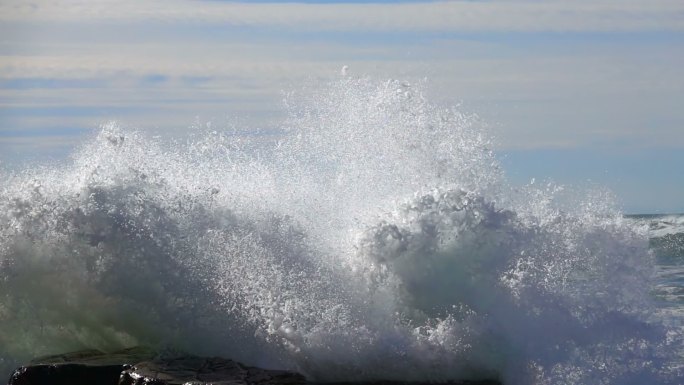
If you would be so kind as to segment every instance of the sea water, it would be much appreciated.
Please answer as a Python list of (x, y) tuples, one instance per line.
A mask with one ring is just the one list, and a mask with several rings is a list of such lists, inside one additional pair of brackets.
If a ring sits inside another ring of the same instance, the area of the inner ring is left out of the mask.
[(683, 383), (684, 217), (624, 217), (608, 191), (568, 189), (554, 184), (511, 185), (500, 168), (490, 140), (475, 117), (457, 108), (438, 107), (424, 98), (422, 86), (400, 81), (345, 77), (311, 91), (289, 95), (285, 104), (288, 116), (275, 135), (237, 129), (199, 131), (186, 141), (164, 142), (109, 122), (62, 165), (33, 165), (18, 171), (0, 170), (0, 364), (4, 374), (33, 356), (87, 348), (111, 350), (140, 344), (233, 358), (254, 365), (298, 370), (314, 381), (501, 379), (505, 384), (679, 384)]

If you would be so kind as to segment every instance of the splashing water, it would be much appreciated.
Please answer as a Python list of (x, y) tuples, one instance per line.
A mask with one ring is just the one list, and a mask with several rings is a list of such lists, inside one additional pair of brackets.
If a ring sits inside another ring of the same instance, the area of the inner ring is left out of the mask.
[(297, 369), (316, 381), (498, 379), (507, 384), (677, 384), (681, 378), (682, 323), (659, 311), (651, 293), (654, 263), (645, 232), (623, 218), (607, 193), (566, 196), (555, 186), (515, 188), (508, 186), (476, 117), (430, 104), (422, 95), (422, 86), (393, 80), (382, 82), (346, 76), (306, 96), (289, 96), (283, 135), (272, 144), (224, 133), (207, 133), (184, 144), (167, 145), (111, 123), (74, 155), (71, 163), (62, 167), (36, 167), (16, 173), (3, 172), (0, 194), (0, 361), (5, 371), (36, 355), (89, 347), (108, 350), (139, 344), (178, 347), (199, 354), (219, 354), (257, 365)]

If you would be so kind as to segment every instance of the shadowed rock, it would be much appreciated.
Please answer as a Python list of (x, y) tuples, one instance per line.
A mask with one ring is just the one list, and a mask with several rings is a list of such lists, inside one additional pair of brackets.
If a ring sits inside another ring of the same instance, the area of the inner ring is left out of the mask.
[[(217, 357), (200, 357), (189, 355), (178, 355), (171, 357), (163, 357), (151, 350), (137, 347), (112, 353), (105, 353), (94, 350), (88, 350), (39, 358), (34, 360), (28, 365), (17, 369), (10, 378), (8, 385), (185, 385), (200, 385), (204, 384), (221, 385), (300, 385), (311, 384), (300, 374), (290, 371), (270, 370), (247, 366), (228, 359)], [(452, 385), (501, 385), (495, 381), (466, 381), (464, 382), (451, 382)], [(408, 383), (381, 381), (365, 383), (376, 385), (399, 385)]]
[(64, 363), (66, 364), (40, 365), (31, 365), (17, 369), (12, 375), (8, 383), (10, 385), (89, 385), (93, 384), (102, 385), (118, 385), (119, 381), (119, 377), (123, 370), (127, 369), (128, 365), (108, 365), (96, 366), (81, 364)]
[(202, 384), (209, 383), (215, 385), (252, 384), (281, 384), (286, 385), (305, 384), (306, 380), (303, 376), (297, 373), (285, 371), (269, 370), (245, 366), (234, 361), (217, 357), (207, 358), (187, 356), (172, 359), (156, 360), (138, 363), (131, 368), (122, 372), (119, 385), (139, 385), (148, 384), (161, 385)]
[(269, 370), (246, 366), (232, 360), (216, 357), (207, 358), (188, 355), (169, 357), (161, 357), (153, 350), (138, 347), (107, 354), (96, 349), (43, 357), (32, 360), (30, 364), (16, 370), (10, 378), (8, 385), (166, 385), (199, 384), (228, 385), (274, 384), (293, 385), (306, 383), (305, 377), (297, 373), (277, 370)]

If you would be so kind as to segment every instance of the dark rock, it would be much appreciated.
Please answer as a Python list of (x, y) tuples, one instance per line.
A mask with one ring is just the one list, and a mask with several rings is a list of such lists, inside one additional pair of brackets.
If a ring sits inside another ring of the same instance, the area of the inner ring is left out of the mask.
[(269, 370), (245, 366), (234, 361), (217, 357), (209, 358), (204, 358), (188, 356), (171, 359), (159, 359), (151, 361), (138, 363), (132, 368), (123, 372), (121, 376), (120, 385), (164, 385), (201, 384), (210, 383), (214, 385), (253, 384), (277, 384), (288, 385), (305, 384), (306, 380), (303, 376), (297, 373), (285, 371)]
[(46, 364), (26, 366), (16, 370), (10, 378), (8, 384), (13, 385), (91, 385), (95, 384), (102, 385), (118, 385), (119, 376), (123, 370), (129, 369), (127, 365), (108, 365), (96, 366), (81, 364), (65, 363), (67, 364)]
[[(158, 356), (153, 350), (142, 348), (133, 348), (111, 353), (105, 353), (94, 350), (89, 350), (34, 359), (29, 365), (17, 369), (10, 378), (8, 385), (186, 385), (300, 385), (310, 384), (303, 376), (295, 372), (276, 370), (269, 370), (247, 366), (231, 360), (217, 357), (206, 358), (189, 355)], [(465, 381), (448, 383), (452, 385), (501, 385), (496, 381)], [(365, 385), (421, 385), (417, 383), (408, 383), (384, 381), (365, 382)], [(350, 383), (337, 383), (333, 385), (353, 385)]]
[(269, 370), (246, 366), (231, 360), (217, 357), (206, 358), (189, 355), (159, 357), (154, 351), (143, 348), (133, 348), (111, 353), (106, 353), (95, 350), (89, 350), (37, 358), (28, 365), (17, 369), (10, 378), (8, 385), (168, 385), (195, 384), (232, 385), (272, 384), (293, 385), (306, 383), (305, 377), (297, 373), (277, 370)]
[(8, 385), (89, 385), (93, 384), (104, 385), (118, 385), (120, 375), (123, 371), (132, 368), (130, 364), (156, 356), (152, 350), (137, 347), (113, 353), (106, 353), (95, 350), (86, 350), (70, 353), (42, 357), (32, 360), (30, 364), (16, 370), (11, 376)]

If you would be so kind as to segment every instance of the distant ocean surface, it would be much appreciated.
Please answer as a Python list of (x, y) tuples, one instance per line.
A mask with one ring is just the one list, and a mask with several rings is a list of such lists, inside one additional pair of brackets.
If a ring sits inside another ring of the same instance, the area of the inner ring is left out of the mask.
[(684, 215), (680, 214), (665, 215), (661, 214), (652, 214), (650, 215), (632, 215), (626, 217), (634, 221), (637, 226), (647, 229), (650, 240), (650, 247), (656, 257), (657, 275), (657, 284), (653, 294), (662, 300), (662, 307), (668, 311), (684, 314)]
[(434, 382), (465, 379), (499, 379), (507, 385), (684, 384), (684, 215), (623, 216), (608, 190), (571, 188), (537, 181), (520, 187), (509, 183), (477, 118), (456, 108), (436, 106), (426, 99), (421, 85), (396, 80), (344, 77), (313, 89), (287, 95), (287, 118), (277, 136), (231, 128), (198, 130), (188, 140), (162, 141), (110, 122), (61, 164), (36, 164), (20, 170), (0, 170), (0, 373), (5, 374), (34, 356), (88, 348), (113, 350), (139, 345), (229, 357), (255, 366), (295, 369), (316, 381), (402, 380)]

